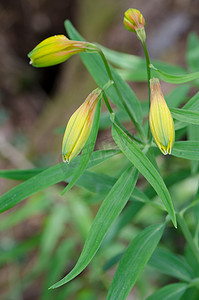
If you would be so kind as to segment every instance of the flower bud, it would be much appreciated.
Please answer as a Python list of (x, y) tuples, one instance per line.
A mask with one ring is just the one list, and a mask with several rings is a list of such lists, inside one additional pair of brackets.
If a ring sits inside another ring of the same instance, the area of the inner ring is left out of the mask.
[(68, 163), (77, 156), (84, 146), (89, 137), (91, 131), (95, 112), (102, 90), (98, 88), (88, 95), (88, 96), (81, 106), (75, 111), (69, 120), (66, 128), (64, 136), (62, 145), (62, 149), (63, 161)]
[(143, 43), (146, 39), (146, 35), (144, 27), (145, 25), (145, 20), (143, 16), (140, 12), (139, 10), (130, 8), (125, 12), (124, 17), (124, 25), (126, 29), (137, 34), (137, 36)]
[[(37, 45), (28, 55), (30, 59), (30, 64), (31, 64), (35, 67), (44, 67), (51, 66), (62, 63), (74, 54), (91, 50), (94, 51), (94, 48), (95, 45), (90, 44), (86, 42), (69, 40), (66, 36), (62, 35), (55, 35), (55, 36), (47, 38)], [(90, 45), (91, 46), (93, 46), (92, 50)]]
[(161, 90), (159, 81), (157, 78), (153, 78), (150, 80), (151, 94), (151, 102), (149, 114), (149, 122), (152, 134), (155, 141), (157, 145), (161, 151), (164, 155), (169, 154), (171, 154), (171, 151), (174, 143), (175, 137), (174, 123), (173, 120), (171, 113), (167, 105)]

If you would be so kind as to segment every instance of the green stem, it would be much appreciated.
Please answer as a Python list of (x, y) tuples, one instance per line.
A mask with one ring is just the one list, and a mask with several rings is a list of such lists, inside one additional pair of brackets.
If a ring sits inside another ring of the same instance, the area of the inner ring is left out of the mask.
[(178, 213), (177, 216), (177, 220), (180, 226), (184, 236), (190, 248), (198, 263), (199, 265), (199, 250), (195, 243), (194, 242), (193, 238), (186, 223), (182, 214), (180, 213)]
[[(149, 67), (150, 65), (150, 60), (147, 49), (145, 41), (142, 42), (144, 43), (142, 43), (145, 56), (146, 60), (147, 72), (148, 90), (149, 100), (149, 108), (150, 110), (151, 96), (150, 82), (151, 76), (151, 68)], [(149, 123), (148, 125), (148, 138), (149, 142), (150, 142), (152, 138)]]
[(107, 97), (106, 96), (105, 92), (103, 90), (103, 98), (108, 110), (110, 114), (114, 113), (110, 105)]
[(120, 92), (117, 86), (117, 85), (114, 80), (109, 66), (107, 61), (101, 49), (99, 48), (98, 47), (98, 52), (100, 55), (103, 61), (109, 77), (111, 81), (115, 82), (113, 84), (116, 91), (125, 109), (129, 116), (129, 117), (133, 123), (141, 137), (145, 140), (145, 135), (142, 126), (136, 121), (134, 117), (131, 113), (129, 109)]
[[(137, 138), (136, 138), (128, 132), (124, 126), (120, 123), (116, 116), (115, 117), (115, 121), (120, 128), (132, 139), (136, 141), (140, 144), (143, 144), (143, 142)], [(103, 93), (103, 98), (108, 110), (110, 114), (114, 114), (114, 113), (111, 107), (107, 97), (104, 91)]]

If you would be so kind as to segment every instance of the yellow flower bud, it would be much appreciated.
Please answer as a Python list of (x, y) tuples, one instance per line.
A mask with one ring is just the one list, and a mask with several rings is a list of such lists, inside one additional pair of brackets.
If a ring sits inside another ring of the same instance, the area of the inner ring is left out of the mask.
[(140, 12), (139, 10), (130, 8), (125, 12), (124, 17), (124, 25), (126, 29), (137, 34), (137, 36), (143, 43), (146, 39), (146, 35), (144, 27), (145, 25), (145, 20), (143, 16)]
[(89, 137), (91, 131), (95, 112), (102, 90), (98, 88), (88, 95), (88, 96), (81, 106), (75, 111), (69, 120), (66, 128), (64, 136), (62, 145), (62, 149), (63, 161), (68, 163), (77, 156), (84, 146)]
[(47, 38), (37, 45), (28, 55), (30, 59), (30, 64), (31, 64), (36, 67), (44, 67), (51, 66), (62, 63), (74, 54), (87, 51), (87, 50), (91, 50), (91, 45), (94, 47), (94, 45), (90, 44), (86, 42), (69, 40), (66, 36), (62, 35), (55, 35), (55, 36)]
[(157, 78), (153, 78), (150, 80), (151, 94), (151, 102), (149, 114), (149, 122), (152, 134), (155, 141), (157, 145), (161, 151), (164, 155), (171, 154), (171, 152), (175, 139), (175, 132), (173, 119), (170, 111), (167, 105), (161, 90), (159, 81)]

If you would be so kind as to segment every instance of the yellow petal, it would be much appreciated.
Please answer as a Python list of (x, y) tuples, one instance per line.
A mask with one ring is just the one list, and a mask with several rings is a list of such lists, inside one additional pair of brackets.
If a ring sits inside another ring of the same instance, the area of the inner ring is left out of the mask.
[(150, 80), (151, 92), (151, 102), (149, 116), (149, 122), (152, 134), (155, 141), (157, 145), (161, 151), (164, 155), (169, 154), (171, 154), (171, 151), (174, 143), (175, 137), (175, 133), (173, 119), (170, 111), (167, 105), (160, 88), (159, 80), (155, 78), (154, 78)]
[(100, 97), (101, 89), (97, 89), (92, 92), (86, 99), (83, 103), (74, 113), (71, 117), (67, 125), (64, 136), (62, 146), (62, 150), (63, 160), (69, 163), (74, 157), (76, 157), (84, 146), (89, 137), (92, 128), (96, 107)]

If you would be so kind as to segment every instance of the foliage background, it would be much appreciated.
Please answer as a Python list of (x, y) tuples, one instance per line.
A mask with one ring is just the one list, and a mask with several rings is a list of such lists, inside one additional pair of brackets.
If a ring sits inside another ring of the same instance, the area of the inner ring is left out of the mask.
[[(198, 1), (165, 1), (161, 0), (139, 1), (99, 1), (85, 0), (51, 1), (45, 0), (41, 1), (25, 0), (7, 1), (3, 0), (0, 4), (0, 17), (1, 21), (0, 36), (0, 124), (0, 169), (44, 167), (61, 161), (61, 147), (62, 135), (56, 133), (55, 129), (65, 125), (69, 117), (95, 85), (77, 56), (66, 63), (59, 66), (43, 69), (33, 69), (28, 64), (27, 53), (39, 42), (48, 36), (55, 34), (65, 34), (64, 19), (70, 19), (80, 33), (90, 41), (95, 41), (115, 50), (143, 56), (141, 46), (136, 37), (125, 30), (122, 21), (124, 11), (130, 7), (135, 7), (142, 12), (146, 20), (147, 43), (150, 57), (185, 66), (186, 43), (189, 31), (193, 31), (199, 34)], [(58, 195), (63, 186), (59, 185), (42, 192), (0, 216), (1, 244), (0, 299), (50, 299), (55, 292), (49, 292), (45, 289), (72, 268), (79, 255), (83, 242), (99, 205), (88, 205), (90, 195), (87, 191), (77, 189), (64, 196), (64, 200)], [(157, 212), (153, 210), (145, 216), (146, 211), (132, 224), (127, 225), (113, 245), (97, 256), (88, 269), (73, 282), (57, 291), (56, 297), (62, 299), (104, 299), (106, 291), (114, 272), (114, 268), (104, 275), (101, 271), (104, 263), (115, 253), (121, 252), (141, 227), (150, 224)], [(152, 291), (154, 287), (168, 282), (168, 278), (153, 273), (154, 278), (150, 281), (149, 286), (145, 286), (144, 276), (148, 276), (147, 270), (142, 276), (129, 299), (142, 299), (148, 290)], [(172, 228), (167, 234), (167, 242), (170, 249), (182, 254), (184, 244), (183, 237), (174, 235)], [(139, 99), (147, 99), (147, 88), (145, 83), (130, 83)], [(104, 144), (112, 142), (109, 130), (99, 132), (97, 148), (101, 148)], [(114, 168), (110, 171), (108, 166), (104, 165), (97, 171), (116, 175), (122, 163), (117, 159), (114, 164)], [(1, 179), (0, 183), (1, 195), (14, 186), (17, 182)], [(164, 83), (163, 88), (165, 95), (171, 90), (172, 85)], [(60, 264), (57, 277), (53, 278), (52, 269)], [(191, 192), (196, 186), (191, 181), (186, 190)], [(193, 95), (196, 90), (192, 89), (189, 96)]]

